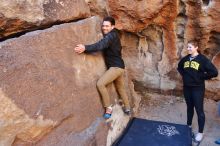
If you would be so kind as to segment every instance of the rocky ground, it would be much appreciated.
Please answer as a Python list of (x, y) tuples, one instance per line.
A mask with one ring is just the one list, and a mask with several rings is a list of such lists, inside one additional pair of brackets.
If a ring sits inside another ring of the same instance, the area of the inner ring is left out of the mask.
[[(137, 115), (136, 116), (140, 118), (152, 120), (163, 121), (173, 123), (181, 124), (185, 124), (186, 122), (186, 106), (183, 97), (178, 97), (161, 95), (157, 94), (145, 94), (145, 95), (142, 99), (139, 111)], [(218, 117), (217, 108), (217, 104), (215, 101), (211, 100), (205, 99), (205, 109), (206, 119), (205, 132), (204, 130), (205, 136), (200, 146), (218, 146), (213, 142), (218, 138), (220, 138), (220, 117)], [(192, 127), (193, 127), (193, 131), (197, 131), (197, 119), (196, 114), (195, 114)]]

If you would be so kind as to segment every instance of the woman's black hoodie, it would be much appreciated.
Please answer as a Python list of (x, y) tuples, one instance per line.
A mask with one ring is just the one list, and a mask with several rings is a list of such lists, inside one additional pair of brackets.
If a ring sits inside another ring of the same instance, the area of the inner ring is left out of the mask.
[(178, 70), (181, 75), (182, 75), (183, 81), (183, 85), (186, 86), (204, 86), (205, 84), (205, 80), (207, 80), (218, 76), (218, 72), (216, 68), (211, 62), (210, 60), (203, 55), (202, 54), (198, 54), (194, 59), (190, 61), (190, 55), (188, 55), (181, 59), (178, 65)]

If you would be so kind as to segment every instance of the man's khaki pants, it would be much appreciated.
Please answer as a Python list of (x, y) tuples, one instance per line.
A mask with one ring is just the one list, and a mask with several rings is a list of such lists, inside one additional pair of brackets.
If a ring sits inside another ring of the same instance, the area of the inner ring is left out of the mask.
[(123, 75), (124, 73), (124, 69), (117, 67), (110, 67), (101, 77), (98, 81), (97, 83), (97, 87), (102, 97), (103, 102), (103, 106), (106, 107), (107, 107), (111, 106), (110, 97), (107, 90), (106, 86), (111, 83), (114, 82), (117, 92), (118, 90), (119, 95), (122, 99), (124, 103), (125, 107), (126, 108), (130, 108), (129, 101), (128, 102), (128, 97), (125, 91), (125, 87)]

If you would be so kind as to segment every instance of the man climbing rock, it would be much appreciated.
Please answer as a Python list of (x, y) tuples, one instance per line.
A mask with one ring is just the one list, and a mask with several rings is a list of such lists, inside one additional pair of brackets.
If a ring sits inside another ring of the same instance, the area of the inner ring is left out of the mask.
[(105, 108), (105, 112), (103, 117), (107, 119), (111, 117), (112, 113), (112, 105), (110, 101), (110, 97), (107, 90), (106, 86), (111, 83), (114, 82), (116, 89), (118, 92), (123, 101), (124, 105), (124, 111), (126, 114), (130, 114), (130, 107), (128, 97), (125, 91), (124, 79), (123, 77), (125, 65), (124, 64), (121, 53), (122, 48), (119, 36), (117, 31), (115, 27), (115, 21), (113, 17), (106, 17), (103, 19), (102, 26), (102, 32), (104, 37), (99, 41), (93, 44), (89, 45), (78, 44), (74, 49), (76, 53), (80, 54), (84, 52), (89, 53), (99, 51), (103, 51), (105, 62), (107, 67), (107, 71), (101, 76), (97, 83), (97, 88), (101, 95), (103, 103), (103, 105)]

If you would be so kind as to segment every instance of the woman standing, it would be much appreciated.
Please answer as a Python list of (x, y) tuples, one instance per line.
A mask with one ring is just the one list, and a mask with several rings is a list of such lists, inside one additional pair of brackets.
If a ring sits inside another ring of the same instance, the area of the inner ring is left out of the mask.
[(199, 126), (198, 132), (195, 136), (195, 140), (196, 142), (200, 142), (203, 138), (203, 132), (205, 123), (204, 102), (205, 84), (205, 80), (207, 80), (217, 76), (218, 72), (216, 68), (211, 62), (210, 60), (203, 55), (199, 53), (198, 48), (198, 42), (196, 41), (189, 41), (187, 47), (188, 55), (181, 59), (178, 65), (178, 70), (182, 77), (183, 81), (183, 91), (187, 107), (187, 124), (190, 128), (191, 127), (194, 113), (194, 108), (195, 108), (198, 118), (198, 128)]

